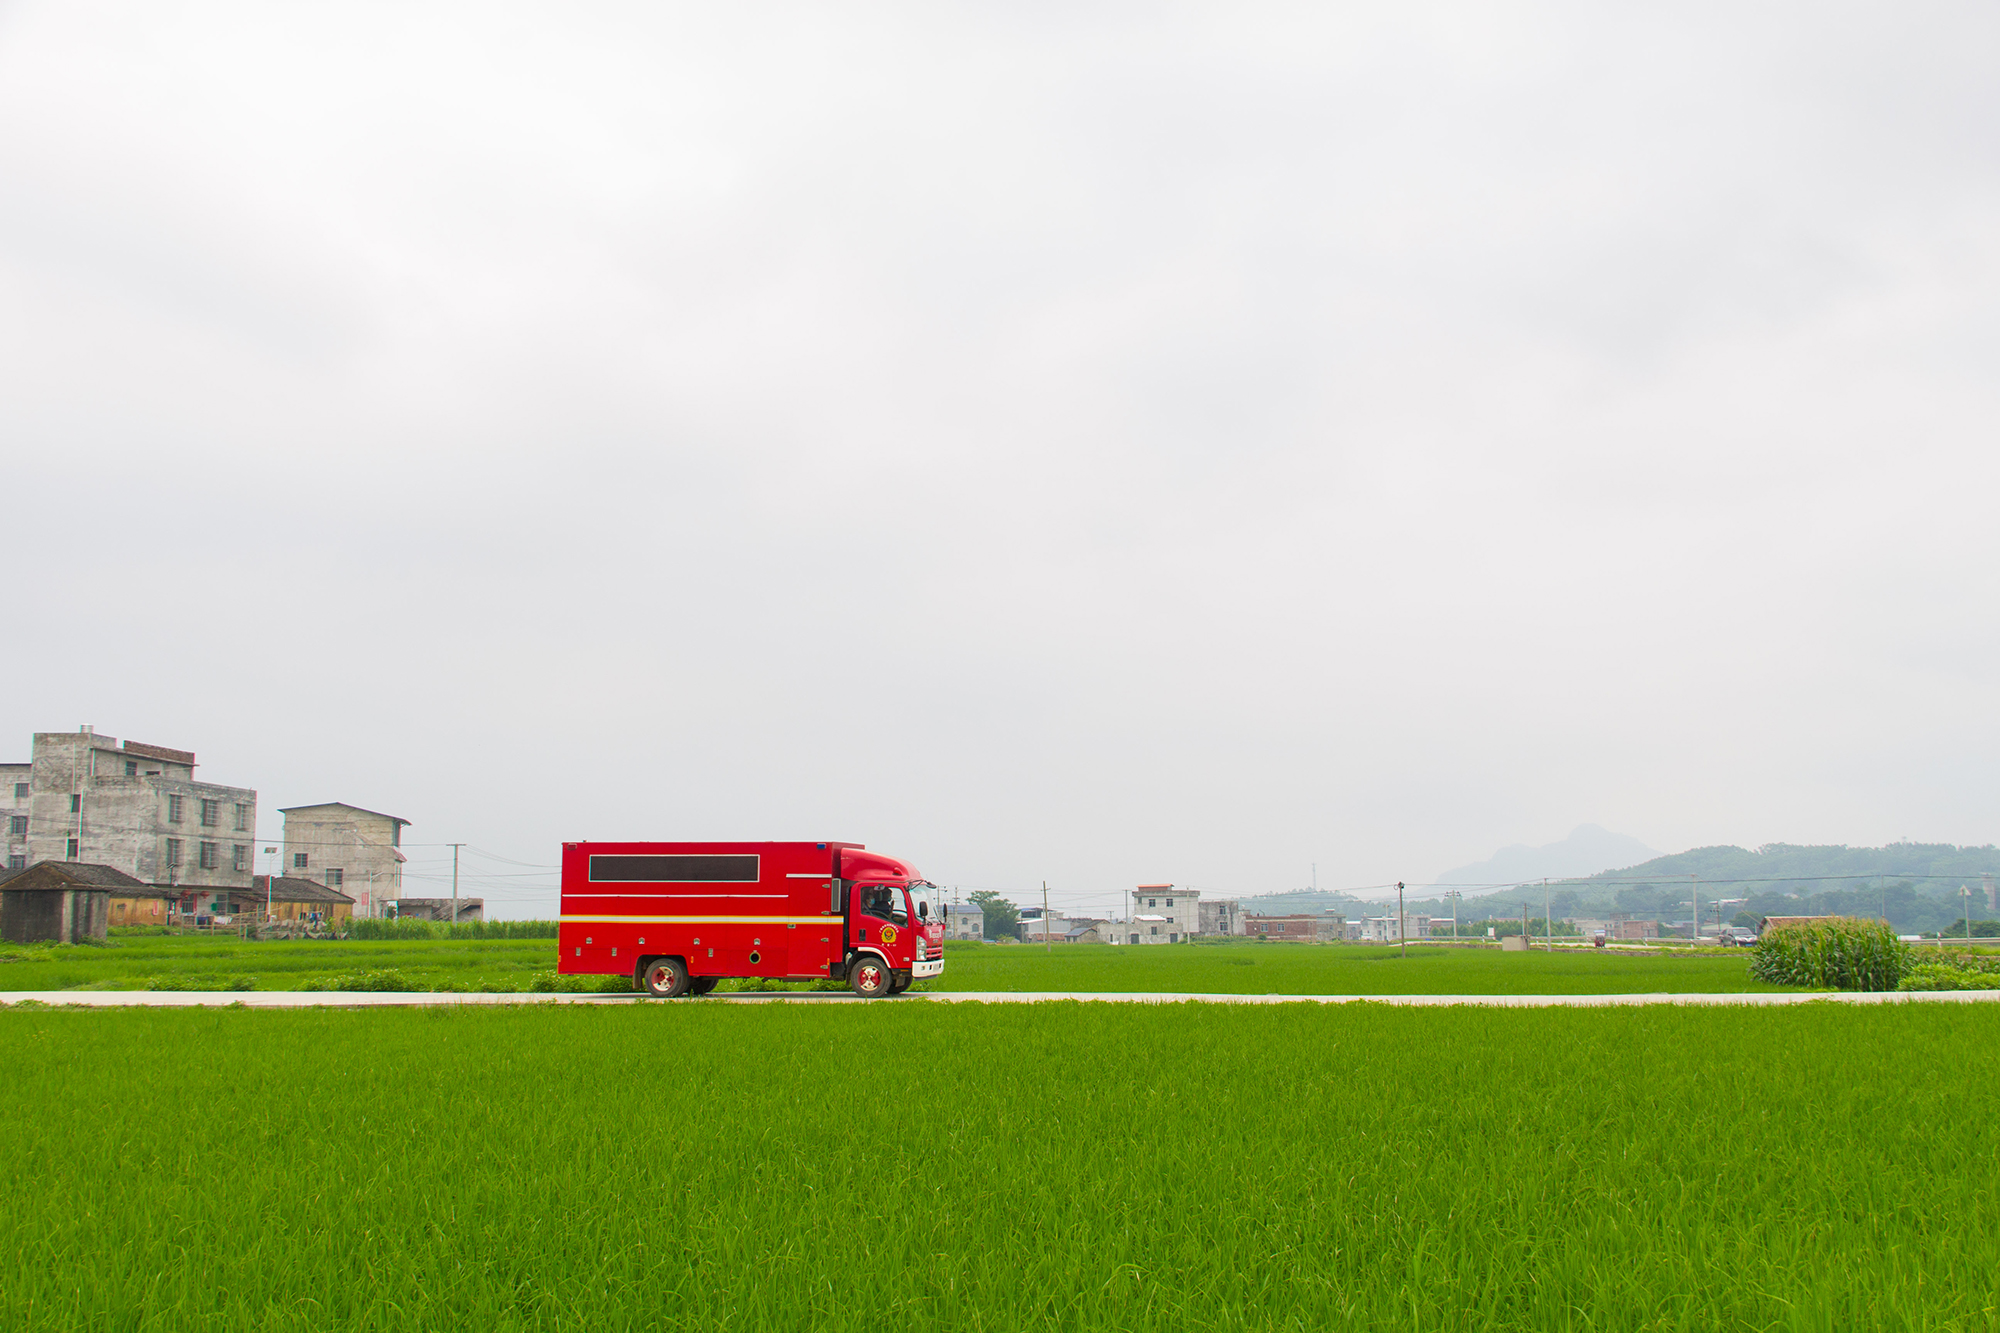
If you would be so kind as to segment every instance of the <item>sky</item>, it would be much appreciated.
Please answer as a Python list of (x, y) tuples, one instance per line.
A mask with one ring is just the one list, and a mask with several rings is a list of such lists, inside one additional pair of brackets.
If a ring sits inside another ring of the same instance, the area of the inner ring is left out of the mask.
[(197, 751), (206, 779), (257, 788), (266, 840), (282, 806), (337, 799), (410, 818), (412, 893), (460, 841), (492, 915), (550, 915), (559, 844), (591, 838), (852, 840), (908, 858), (937, 883), (1107, 908), (1142, 881), (1234, 894), (1412, 881), (1592, 822), (1655, 846), (1995, 841), (2000, 709), (1994, 510), (2000, 333), (2000, 10), (1976, 4), (849, 4), (25, 3), (0, 3), (0, 535), (11, 579), (0, 671), (0, 759), (26, 759), (31, 732), (78, 727)]

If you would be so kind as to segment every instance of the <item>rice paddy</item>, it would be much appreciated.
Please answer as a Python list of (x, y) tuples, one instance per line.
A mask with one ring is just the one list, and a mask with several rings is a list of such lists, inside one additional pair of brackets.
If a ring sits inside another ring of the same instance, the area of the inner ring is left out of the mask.
[[(1048, 952), (1033, 946), (950, 944), (945, 975), (916, 989), (964, 990), (1290, 994), (1561, 994), (1786, 990), (1751, 978), (1746, 951), (1667, 949), (1503, 953), (1495, 949), (1412, 947), (1405, 958), (1394, 947), (1233, 941), (1153, 948), (1066, 944)], [(248, 941), (229, 936), (115, 935), (102, 946), (0, 946), (0, 992), (72, 989), (310, 989), (369, 974), (393, 971), (413, 989), (528, 990), (557, 963), (553, 939)]]
[(11, 1142), (0, 1178), (0, 1325), (13, 1330), (1308, 1329), (1989, 1329), (2000, 1320), (2000, 1007), (1510, 1010), (1096, 1005), (751, 1007), (659, 1002), (600, 1009), (0, 1011), (0, 1108)]

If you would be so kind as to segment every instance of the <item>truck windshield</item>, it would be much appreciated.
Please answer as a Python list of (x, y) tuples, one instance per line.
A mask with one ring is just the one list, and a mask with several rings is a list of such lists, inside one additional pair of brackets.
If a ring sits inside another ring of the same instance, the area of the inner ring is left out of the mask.
[(905, 894), (901, 888), (884, 885), (861, 885), (856, 888), (863, 913), (892, 921), (899, 925), (909, 924)]
[(908, 894), (911, 901), (910, 910), (914, 919), (921, 923), (942, 922), (941, 896), (935, 885), (922, 881), (916, 881), (909, 886)]

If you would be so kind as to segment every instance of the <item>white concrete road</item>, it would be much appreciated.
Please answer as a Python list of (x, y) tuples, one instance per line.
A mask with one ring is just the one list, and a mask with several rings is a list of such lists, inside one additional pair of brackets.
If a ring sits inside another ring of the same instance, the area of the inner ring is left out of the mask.
[[(1145, 1004), (1202, 1003), (1262, 1005), (1292, 1003), (1341, 1004), (1361, 1002), (1399, 1006), (1550, 1007), (1621, 1007), (1651, 1005), (1716, 1006), (1766, 1006), (1821, 1002), (1857, 1004), (2000, 1002), (2000, 990), (1973, 991), (1897, 993), (1716, 993), (1572, 995), (1260, 995), (1169, 993), (1009, 992), (924, 992), (873, 1003), (920, 1001), (972, 1003), (1028, 1003), (1065, 1000)], [(0, 992), (0, 1006), (30, 1001), (48, 1005), (165, 1007), (232, 1006), (271, 1008), (542, 1004), (614, 1005), (641, 1002), (645, 997), (626, 994), (395, 992), (382, 993), (340, 992), (45, 991), (41, 992)], [(833, 993), (773, 992), (708, 996), (703, 1003), (869, 1004), (850, 994)]]

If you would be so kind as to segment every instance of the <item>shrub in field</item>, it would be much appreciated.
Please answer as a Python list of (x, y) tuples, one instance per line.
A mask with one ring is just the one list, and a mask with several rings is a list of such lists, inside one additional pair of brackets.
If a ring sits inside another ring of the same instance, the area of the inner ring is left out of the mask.
[(1917, 964), (1900, 982), (1898, 989), (1905, 992), (2000, 989), (2000, 979), (1988, 973), (1941, 963), (1926, 962)]
[(1886, 922), (1834, 917), (1769, 929), (1755, 945), (1750, 968), (1754, 977), (1770, 983), (1855, 991), (1894, 991), (1912, 965), (1911, 950)]
[(2000, 956), (1932, 948), (1913, 950), (1912, 965), (1897, 988), (1903, 991), (1976, 990), (2000, 989)]

